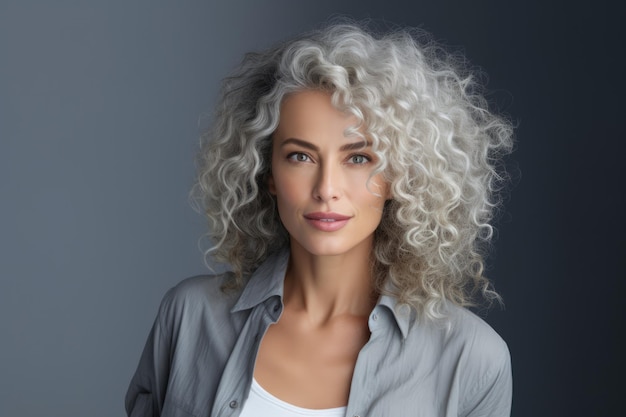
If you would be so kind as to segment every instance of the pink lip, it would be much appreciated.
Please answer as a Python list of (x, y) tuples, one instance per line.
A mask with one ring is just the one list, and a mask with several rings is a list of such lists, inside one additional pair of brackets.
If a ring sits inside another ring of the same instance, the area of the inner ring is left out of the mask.
[(314, 212), (312, 213), (308, 213), (304, 215), (307, 223), (319, 230), (329, 232), (338, 230), (342, 228), (347, 224), (351, 217), (331, 212), (326, 213), (320, 212)]

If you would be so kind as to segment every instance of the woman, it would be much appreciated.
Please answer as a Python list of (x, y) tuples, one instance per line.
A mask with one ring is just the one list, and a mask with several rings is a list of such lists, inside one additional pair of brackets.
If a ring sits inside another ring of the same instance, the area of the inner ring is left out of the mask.
[(500, 155), (511, 150), (511, 124), (490, 112), (473, 79), (441, 49), (404, 31), (376, 38), (354, 25), (337, 25), (304, 36), (262, 53), (248, 55), (234, 75), (225, 81), (215, 123), (202, 148), (197, 191), (210, 222), (213, 258), (231, 264), (232, 272), (187, 279), (166, 293), (125, 401), (129, 416), (501, 416), (510, 414), (511, 390), (510, 358), (505, 342), (485, 323), (465, 308), (475, 302), (499, 299), (483, 275), (483, 253), (492, 236), (491, 215), (497, 204), (495, 193), (502, 179), (496, 170)]

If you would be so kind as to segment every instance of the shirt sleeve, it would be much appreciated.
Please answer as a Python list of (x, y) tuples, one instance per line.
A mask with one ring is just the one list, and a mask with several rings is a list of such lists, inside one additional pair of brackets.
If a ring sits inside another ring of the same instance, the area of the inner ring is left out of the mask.
[(510, 416), (512, 399), (512, 378), (510, 354), (505, 343), (503, 341), (498, 352), (492, 352), (490, 364), (486, 371), (470, 390), (471, 394), (466, 400), (465, 412), (460, 415), (466, 417), (506, 417)]
[(125, 399), (125, 406), (128, 417), (156, 417), (160, 416), (163, 405), (169, 377), (170, 368), (171, 326), (166, 325), (168, 298), (169, 292), (164, 298), (161, 304), (158, 315), (148, 337), (136, 371), (130, 383)]

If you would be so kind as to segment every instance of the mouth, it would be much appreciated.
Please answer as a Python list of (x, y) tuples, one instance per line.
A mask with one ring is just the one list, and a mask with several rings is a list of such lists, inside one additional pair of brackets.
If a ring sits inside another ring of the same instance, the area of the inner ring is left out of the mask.
[(332, 222), (349, 220), (352, 217), (330, 212), (326, 213), (319, 212), (309, 213), (304, 215), (305, 219), (323, 222)]
[(351, 218), (351, 216), (347, 216), (336, 213), (330, 212), (326, 213), (318, 212), (304, 214), (304, 217), (309, 225), (321, 231), (326, 232), (333, 232), (338, 230), (344, 227), (348, 222)]

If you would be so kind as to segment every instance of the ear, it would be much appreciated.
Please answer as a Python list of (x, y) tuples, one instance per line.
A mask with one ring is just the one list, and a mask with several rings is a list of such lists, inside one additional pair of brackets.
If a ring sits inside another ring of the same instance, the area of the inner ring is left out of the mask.
[(267, 183), (269, 192), (274, 196), (276, 196), (276, 188), (275, 183), (272, 172), (270, 171), (267, 176)]

